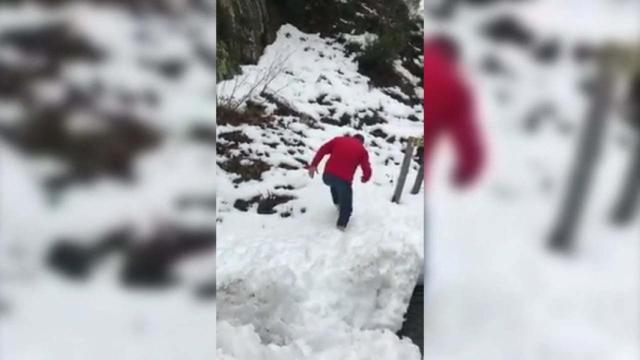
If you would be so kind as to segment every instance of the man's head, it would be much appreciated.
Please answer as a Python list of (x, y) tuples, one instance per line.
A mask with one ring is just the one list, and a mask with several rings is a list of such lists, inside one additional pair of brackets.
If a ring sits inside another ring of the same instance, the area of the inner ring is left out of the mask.
[(428, 38), (427, 38), (425, 42), (425, 46), (435, 47), (451, 59), (457, 62), (460, 57), (460, 49), (458, 43), (450, 37), (444, 34), (437, 34), (433, 36)]
[(353, 137), (359, 141), (360, 143), (364, 144), (364, 136), (360, 134), (355, 134)]

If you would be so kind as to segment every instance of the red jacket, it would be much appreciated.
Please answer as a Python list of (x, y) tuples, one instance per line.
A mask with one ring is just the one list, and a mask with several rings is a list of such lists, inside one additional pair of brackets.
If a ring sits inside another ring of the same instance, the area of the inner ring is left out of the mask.
[(355, 171), (359, 164), (363, 171), (362, 182), (367, 182), (371, 176), (371, 170), (368, 153), (364, 146), (358, 139), (348, 136), (333, 137), (333, 139), (321, 146), (310, 165), (316, 168), (325, 155), (330, 154), (330, 157), (326, 164), (324, 172), (329, 173), (349, 182), (352, 182)]
[(473, 181), (479, 174), (484, 162), (484, 151), (476, 124), (472, 94), (457, 68), (454, 60), (447, 55), (439, 46), (427, 41), (424, 47), (424, 147), (425, 181), (427, 181), (429, 168), (437, 140), (446, 135), (452, 140), (456, 154), (457, 162), (453, 175), (453, 181), (458, 185), (465, 185)]

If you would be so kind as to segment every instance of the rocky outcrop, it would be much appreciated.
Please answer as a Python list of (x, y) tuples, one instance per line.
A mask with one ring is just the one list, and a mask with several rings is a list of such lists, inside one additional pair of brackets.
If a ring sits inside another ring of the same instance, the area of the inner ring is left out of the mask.
[(217, 5), (217, 57), (216, 72), (218, 81), (228, 78), (237, 72), (240, 64), (255, 63), (263, 51), (265, 46), (272, 42), (275, 38), (275, 32), (277, 28), (278, 18), (267, 4), (268, 0), (218, 0)]

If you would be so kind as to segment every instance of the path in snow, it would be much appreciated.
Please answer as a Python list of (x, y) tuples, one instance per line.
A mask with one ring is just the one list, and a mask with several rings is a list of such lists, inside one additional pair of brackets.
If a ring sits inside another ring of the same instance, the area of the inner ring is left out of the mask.
[[(299, 213), (290, 218), (233, 212), (221, 214), (218, 248), (218, 320), (238, 326), (252, 324), (262, 340), (292, 349), (309, 349), (319, 360), (339, 347), (348, 352), (357, 350), (351, 337), (371, 336), (390, 337), (400, 329), (421, 265), (422, 237), (422, 212), (415, 210), (422, 201), (422, 196), (405, 194), (405, 203), (398, 205), (390, 203), (391, 189), (375, 183), (354, 185), (354, 213), (346, 233), (335, 229), (337, 210), (331, 203), (328, 188), (317, 178), (296, 191), (297, 201), (306, 205), (305, 214)], [(395, 353), (386, 359), (401, 359), (400, 354), (410, 353), (412, 357), (419, 356), (418, 348), (408, 342), (401, 342), (396, 338)], [(362, 359), (383, 358), (361, 349), (355, 353)], [(223, 342), (218, 345), (225, 351), (234, 351)], [(297, 176), (304, 177), (306, 172), (301, 170)]]

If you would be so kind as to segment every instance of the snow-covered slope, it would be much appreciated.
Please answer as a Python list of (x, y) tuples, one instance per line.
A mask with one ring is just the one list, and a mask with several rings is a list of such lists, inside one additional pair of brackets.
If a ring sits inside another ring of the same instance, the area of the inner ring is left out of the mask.
[[(284, 25), (257, 65), (244, 66), (240, 77), (218, 84), (218, 98), (230, 105), (229, 98), (242, 98), (269, 69), (280, 68), (262, 95), (257, 90), (248, 105), (241, 108), (244, 119), (236, 120), (234, 113), (218, 113), (218, 199), (219, 203), (217, 284), (218, 300), (218, 359), (420, 359), (420, 350), (408, 339), (400, 339), (394, 333), (399, 330), (422, 264), (423, 214), (423, 195), (409, 195), (407, 184), (401, 205), (390, 202), (406, 138), (422, 134), (422, 103), (412, 103), (400, 88), (379, 89), (371, 86), (368, 78), (359, 73), (355, 55), (347, 55), (344, 45), (334, 39), (304, 33), (290, 25)], [(329, 191), (319, 177), (310, 180), (304, 167), (322, 144), (336, 135), (364, 133), (373, 169), (373, 181), (362, 185), (356, 172), (354, 184), (354, 214), (345, 234), (335, 228), (337, 212), (331, 202)], [(276, 205), (272, 210), (265, 200), (270, 194)], [(411, 183), (418, 167), (414, 162), (410, 178)], [(413, 74), (406, 80), (418, 82)], [(354, 37), (361, 41), (368, 36)]]
[[(444, 29), (455, 35), (464, 51), (465, 69), (479, 100), (480, 116), (489, 145), (489, 167), (481, 184), (471, 192), (455, 193), (445, 182), (452, 155), (446, 147), (442, 150), (428, 198), (428, 246), (427, 265), (429, 272), (425, 305), (425, 358), (444, 360), (490, 359), (494, 360), (523, 359), (573, 360), (584, 359), (637, 359), (640, 355), (638, 344), (640, 291), (639, 284), (640, 218), (623, 228), (612, 227), (608, 219), (630, 160), (631, 144), (639, 139), (614, 109), (609, 117), (605, 143), (579, 232), (577, 250), (573, 256), (552, 255), (546, 246), (565, 188), (588, 104), (583, 84), (593, 71), (593, 62), (577, 60), (576, 49), (614, 39), (638, 43), (640, 34), (639, 3), (635, 1), (538, 1), (506, 3), (484, 7), (461, 6), (455, 17), (446, 23), (427, 17), (425, 23), (426, 33)], [(533, 33), (532, 41), (497, 41), (484, 35), (481, 29), (490, 20), (508, 13)], [(557, 55), (541, 56), (535, 49), (550, 42), (557, 45)], [(534, 115), (536, 109), (550, 109)]]
[(210, 34), (215, 31), (215, 10), (191, 2), (174, 2), (175, 10), (163, 9), (163, 0), (153, 5), (123, 2), (68, 2), (59, 6), (45, 6), (20, 1), (0, 5), (0, 359), (210, 359), (215, 357), (215, 306), (213, 284), (215, 277), (215, 199), (214, 110), (215, 97), (214, 48)]

